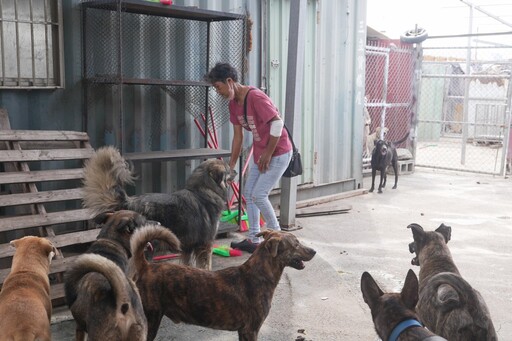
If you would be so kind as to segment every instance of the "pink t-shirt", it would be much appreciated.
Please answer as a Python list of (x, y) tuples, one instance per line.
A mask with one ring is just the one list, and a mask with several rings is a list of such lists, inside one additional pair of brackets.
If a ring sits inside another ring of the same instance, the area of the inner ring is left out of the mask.
[[(240, 105), (234, 100), (229, 101), (230, 121), (233, 125), (240, 125), (247, 130), (252, 132), (253, 136), (253, 150), (254, 160), (258, 160), (264, 151), (270, 138), (270, 121), (280, 114), (277, 109), (268, 96), (262, 91), (256, 88), (251, 87), (252, 90), (247, 94), (247, 116), (248, 126), (244, 117), (244, 104)], [(286, 129), (283, 128), (280, 138), (274, 151), (273, 156), (281, 155), (292, 150), (292, 146), (287, 133)]]

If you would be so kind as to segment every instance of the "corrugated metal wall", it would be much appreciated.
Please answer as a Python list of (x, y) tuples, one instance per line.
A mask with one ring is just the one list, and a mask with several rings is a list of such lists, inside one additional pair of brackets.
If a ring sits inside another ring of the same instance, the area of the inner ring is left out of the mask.
[[(315, 196), (357, 188), (362, 181), (362, 167), (361, 163), (362, 143), (361, 127), (363, 114), (364, 78), (364, 55), (366, 28), (366, 0), (308, 0), (307, 4), (306, 37), (306, 50), (304, 70), (302, 113), (293, 113), (300, 116), (300, 147), (303, 158), (305, 173), (299, 180), (302, 188), (316, 187)], [(11, 112), (12, 127), (16, 129), (51, 129), (84, 130), (83, 114), (82, 64), (81, 59), (82, 49), (80, 36), (81, 28), (79, 0), (63, 1), (66, 89), (50, 91), (0, 91), (0, 106), (5, 107)], [(244, 83), (267, 88), (269, 94), (283, 113), (286, 89), (286, 69), (290, 0), (174, 0), (175, 5), (196, 6), (200, 8), (238, 13), (248, 13), (252, 20), (252, 48), (248, 56)], [(220, 148), (229, 148), (231, 137), (230, 125), (226, 124), (219, 132)]]
[[(336, 0), (338, 1), (307, 1), (306, 37), (302, 113), (293, 113), (301, 116), (301, 150), (305, 170), (301, 183), (311, 183), (315, 186), (344, 183), (349, 180), (346, 185), (334, 186), (337, 190), (355, 189), (362, 180), (361, 164), (362, 136), (355, 127), (362, 127), (365, 60), (364, 54), (366, 34), (366, 1)], [(269, 82), (268, 87), (270, 95), (283, 113), (286, 89), (286, 67), (290, 0), (268, 0), (269, 24), (268, 30), (269, 50), (267, 59)], [(328, 189), (325, 194), (331, 194)]]

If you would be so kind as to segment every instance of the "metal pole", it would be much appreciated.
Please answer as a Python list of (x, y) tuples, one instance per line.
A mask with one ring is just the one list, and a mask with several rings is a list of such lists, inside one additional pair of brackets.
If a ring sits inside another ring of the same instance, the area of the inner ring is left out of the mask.
[(507, 162), (507, 158), (510, 153), (509, 151), (511, 147), (510, 142), (511, 133), (512, 125), (512, 107), (511, 109), (512, 103), (512, 73), (509, 78), (507, 93), (507, 99), (505, 111), (505, 118), (509, 117), (508, 120), (505, 120), (505, 125), (503, 149), (502, 162), (501, 167), (503, 176), (506, 177), (507, 173), (506, 170)]
[[(300, 146), (300, 119), (295, 122), (297, 117), (301, 117), (304, 59), (305, 25), (307, 4), (307, 0), (290, 1), (289, 38), (288, 49), (286, 89), (285, 110), (285, 123), (293, 137), (296, 146)], [(281, 183), (280, 214), (280, 225), (284, 227), (293, 227), (295, 224), (295, 219), (297, 192), (297, 177), (287, 178), (283, 177)], [(296, 129), (295, 123), (298, 123), (299, 129)]]
[(384, 130), (386, 117), (387, 107), (388, 82), (389, 78), (389, 68), (390, 54), (391, 50), (387, 48), (387, 51), (385, 55), (384, 77), (383, 91), (382, 95), (383, 109), (381, 113), (381, 130), (380, 134), (379, 139), (384, 139)]
[[(469, 91), (471, 79), (469, 78), (465, 78), (464, 104), (463, 107), (463, 125), (462, 136), (461, 159), (461, 164), (465, 166), (466, 150), (466, 146), (468, 134), (468, 128), (469, 110), (468, 106), (469, 102)], [(468, 38), (468, 44), (466, 62), (466, 75), (470, 75), (471, 71), (470, 67), (471, 59), (471, 35)], [(472, 34), (473, 12), (473, 7), (472, 3), (470, 7), (469, 30), (469, 34)]]

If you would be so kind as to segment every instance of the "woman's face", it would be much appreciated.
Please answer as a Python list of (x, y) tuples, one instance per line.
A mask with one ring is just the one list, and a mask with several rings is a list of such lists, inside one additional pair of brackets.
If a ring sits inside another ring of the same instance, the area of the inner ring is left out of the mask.
[(235, 95), (233, 81), (231, 78), (227, 78), (225, 82), (219, 81), (213, 83), (213, 86), (217, 92), (218, 93), (225, 98), (229, 100), (233, 100), (235, 97)]

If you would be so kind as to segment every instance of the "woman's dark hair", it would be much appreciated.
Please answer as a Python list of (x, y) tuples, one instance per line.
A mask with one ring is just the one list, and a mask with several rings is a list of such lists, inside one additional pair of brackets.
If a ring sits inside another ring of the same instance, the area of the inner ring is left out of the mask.
[(205, 80), (211, 83), (218, 82), (218, 81), (225, 82), (227, 78), (231, 78), (233, 81), (238, 82), (238, 75), (237, 70), (228, 63), (220, 63), (220, 62), (215, 65), (205, 77)]

